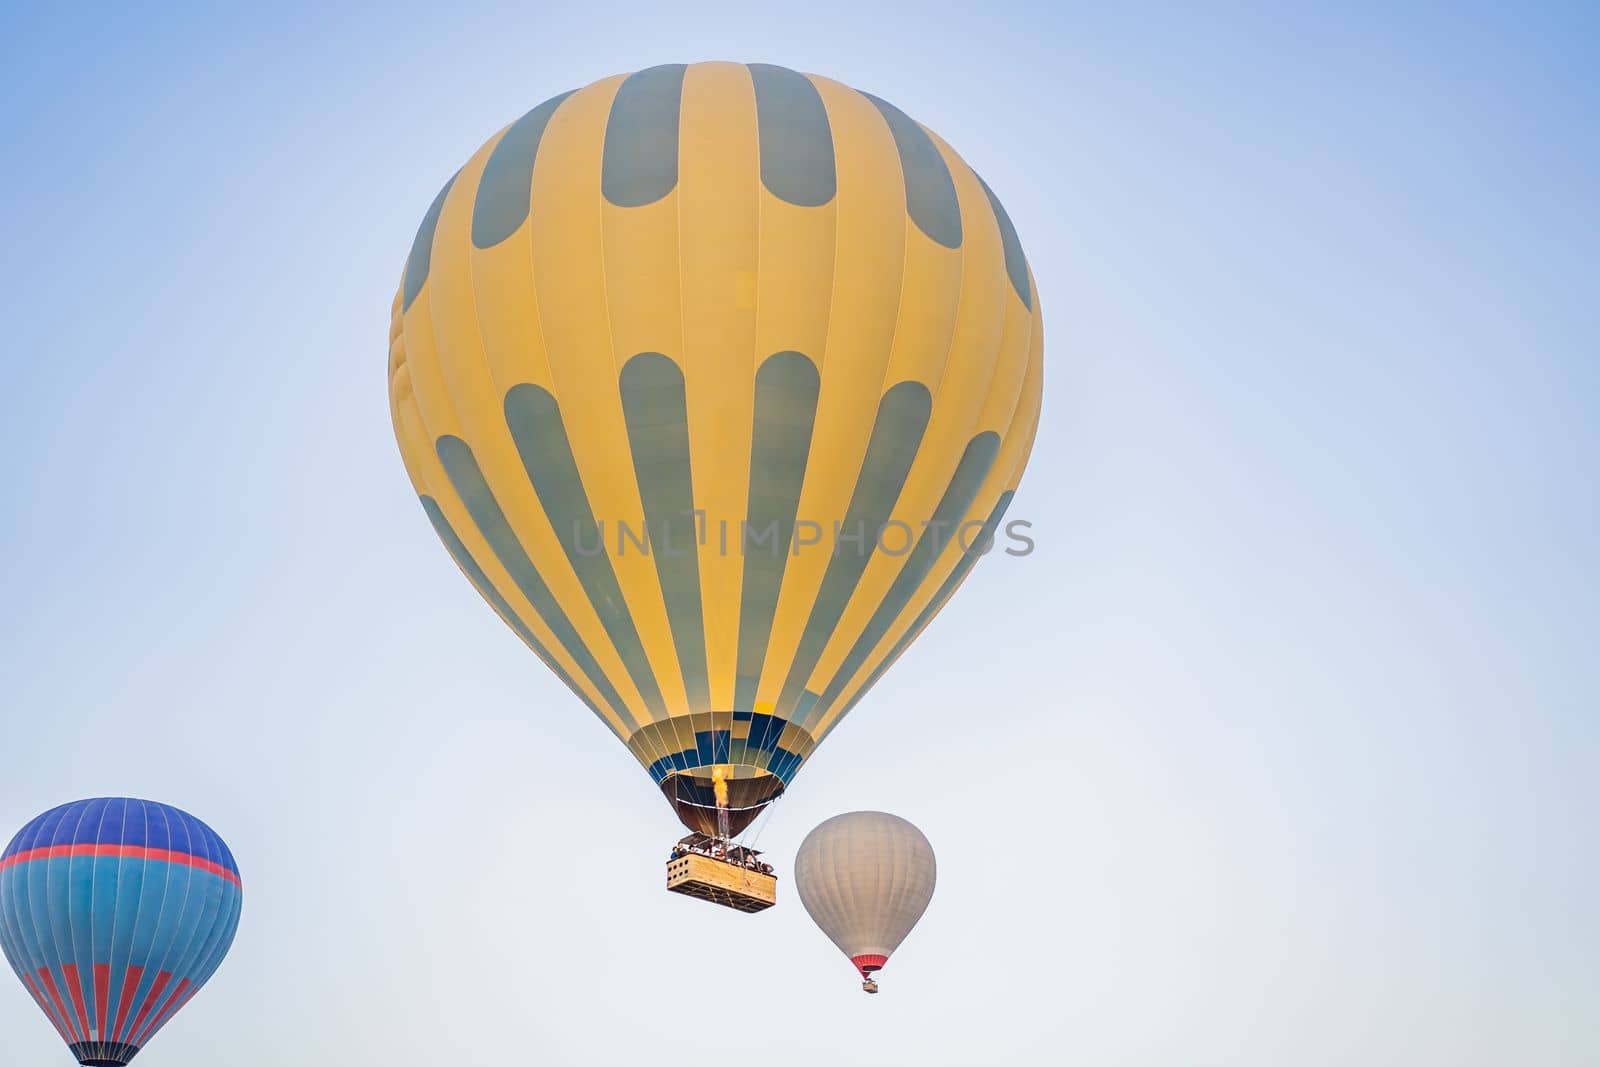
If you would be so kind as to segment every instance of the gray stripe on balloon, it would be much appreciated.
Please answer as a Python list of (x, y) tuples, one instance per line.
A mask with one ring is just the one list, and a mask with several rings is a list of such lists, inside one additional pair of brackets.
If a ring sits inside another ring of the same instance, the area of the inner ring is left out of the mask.
[(510, 126), (487, 160), (476, 191), (471, 229), (474, 246), (481, 249), (490, 248), (511, 236), (529, 216), (531, 208), (531, 190), (533, 171), (540, 143), (550, 120), (561, 103), (571, 95), (571, 91), (555, 96), (532, 109)]
[(503, 402), (507, 425), (526, 472), (556, 536), (608, 636), (653, 718), (665, 717), (664, 700), (605, 548), (604, 530), (595, 519), (555, 397), (539, 385), (524, 383), (511, 388)]
[(805, 207), (823, 206), (834, 198), (837, 185), (833, 138), (826, 108), (815, 85), (803, 75), (783, 67), (757, 63), (748, 65), (753, 85), (757, 108), (761, 181), (768, 191), (786, 202)]
[(447, 435), (437, 439), (436, 450), (453, 488), (479, 532), (511, 579), (604, 700), (624, 722), (637, 727), (641, 720), (632, 714), (580, 636), (522, 546), (482, 473), (469, 446), (459, 438)]
[(664, 354), (646, 352), (632, 357), (621, 371), (619, 386), (637, 484), (640, 492), (646, 528), (691, 711), (711, 710), (698, 560), (697, 523), (694, 507), (685, 384), (682, 370)]
[(908, 214), (923, 233), (942, 246), (953, 249), (961, 246), (963, 233), (960, 206), (952, 177), (942, 155), (926, 131), (897, 107), (871, 94), (863, 93), (878, 109), (888, 124), (899, 154), (903, 176)]
[(454, 182), (459, 175), (458, 170), (443, 186), (426, 212), (413, 241), (404, 272), (402, 310), (408, 310), (420, 292), (429, 272), (431, 264), (431, 249), (442, 207)]
[(746, 524), (759, 537), (771, 529), (770, 543), (743, 544), (744, 530), (738, 531), (743, 562), (734, 707), (741, 711), (752, 711), (765, 658), (794, 528), (812, 440), (821, 378), (815, 364), (801, 352), (785, 351), (774, 354), (762, 363), (756, 374)]
[[(956, 539), (958, 525), (969, 509), (998, 452), (1001, 439), (994, 431), (984, 431), (970, 441), (931, 518), (892, 584), (813, 709), (814, 713), (830, 707), (903, 611), (944, 549)], [(817, 715), (809, 713), (802, 721), (808, 726)]]
[(979, 181), (988, 199), (1001, 234), (1006, 270), (1014, 290), (1026, 307), (1032, 310), (1032, 296), (1027, 264), (1018, 235), (1010, 218), (1003, 205), (985, 181), (979, 176)]
[(624, 79), (614, 96), (606, 127), (602, 164), (602, 192), (608, 201), (620, 207), (640, 207), (656, 202), (672, 191), (678, 182), (679, 120), (685, 64), (671, 64), (644, 69)]
[(925, 384), (903, 380), (882, 396), (866, 454), (841, 527), (846, 536), (860, 536), (863, 542), (844, 549), (842, 540), (837, 542), (775, 708), (775, 714), (788, 719), (800, 699), (806, 681), (812, 673), (876, 549), (877, 541), (892, 513), (923, 438), (931, 410), (931, 395)]

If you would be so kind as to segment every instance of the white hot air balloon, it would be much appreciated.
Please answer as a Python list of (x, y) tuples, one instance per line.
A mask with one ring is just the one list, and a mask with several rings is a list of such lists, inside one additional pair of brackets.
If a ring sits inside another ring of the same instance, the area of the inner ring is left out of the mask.
[(920, 919), (932, 897), (936, 878), (935, 856), (929, 841), (911, 822), (884, 812), (862, 811), (833, 816), (812, 830), (803, 842), (795, 859), (794, 880), (800, 899), (813, 920), (860, 971), (865, 992), (876, 993), (879, 989), (872, 975), (880, 969)]

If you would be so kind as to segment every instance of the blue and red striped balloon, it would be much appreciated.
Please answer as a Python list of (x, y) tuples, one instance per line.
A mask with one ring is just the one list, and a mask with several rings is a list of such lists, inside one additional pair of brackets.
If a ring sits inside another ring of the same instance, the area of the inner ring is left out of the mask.
[(238, 867), (223, 840), (201, 820), (165, 804), (126, 798), (97, 798), (54, 808), (29, 822), (0, 854), (0, 945), (16, 973), (81, 1064), (97, 1067), (123, 1066), (194, 996), (216, 970), (233, 941), (241, 911), (242, 891)]

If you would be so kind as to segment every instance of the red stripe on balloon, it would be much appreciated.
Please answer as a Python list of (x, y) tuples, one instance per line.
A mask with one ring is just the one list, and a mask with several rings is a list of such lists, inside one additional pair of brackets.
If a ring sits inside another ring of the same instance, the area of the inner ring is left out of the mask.
[(87, 1038), (91, 1035), (82, 990), (82, 985), (78, 967), (74, 964), (62, 964), (62, 971), (80, 1030)]
[(150, 1020), (144, 1030), (137, 1035), (131, 1043), (142, 1047), (159, 1027), (181, 1006), (178, 1002), (188, 990), (191, 984), (189, 979), (185, 978), (180, 981), (167, 1001)]
[[(71, 1020), (54, 979), (48, 968), (42, 967), (37, 971), (39, 976), (50, 996), (60, 1016), (71, 1029)], [(77, 1040), (86, 1040), (86, 1034), (81, 1038), (74, 1034)]]
[(65, 1043), (72, 1044), (73, 1039), (63, 1022), (59, 1019), (31, 974), (24, 973), (23, 978), (29, 990), (41, 1009), (56, 1029)]
[(119, 1000), (119, 1006), (110, 1041), (123, 1042), (123, 1027), (132, 1005), (132, 1000), (142, 979), (144, 970), (142, 966), (130, 965), (125, 970), (123, 987)]
[(172, 977), (171, 972), (167, 971), (160, 971), (139, 1012), (131, 1025), (130, 1033), (139, 1033), (146, 1019), (160, 995)]
[(102, 1040), (109, 1040), (106, 1033), (106, 1025), (108, 1010), (110, 969), (108, 964), (94, 964), (93, 969), (93, 978), (97, 1017), (97, 1031)]
[(132, 845), (83, 843), (79, 844), (49, 846), (20, 852), (0, 860), (0, 871), (34, 860), (77, 857), (105, 857), (142, 859), (167, 862), (191, 867), (217, 875), (237, 886), (242, 885), (238, 873), (210, 860), (181, 851)]

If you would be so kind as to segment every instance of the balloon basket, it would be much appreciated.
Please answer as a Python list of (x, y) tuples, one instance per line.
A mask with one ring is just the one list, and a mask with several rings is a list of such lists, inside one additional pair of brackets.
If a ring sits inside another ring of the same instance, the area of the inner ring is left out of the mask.
[(759, 853), (705, 834), (692, 834), (679, 842), (673, 849), (667, 864), (667, 891), (704, 900), (745, 913), (758, 912), (775, 905), (777, 880), (771, 866), (759, 860)]

